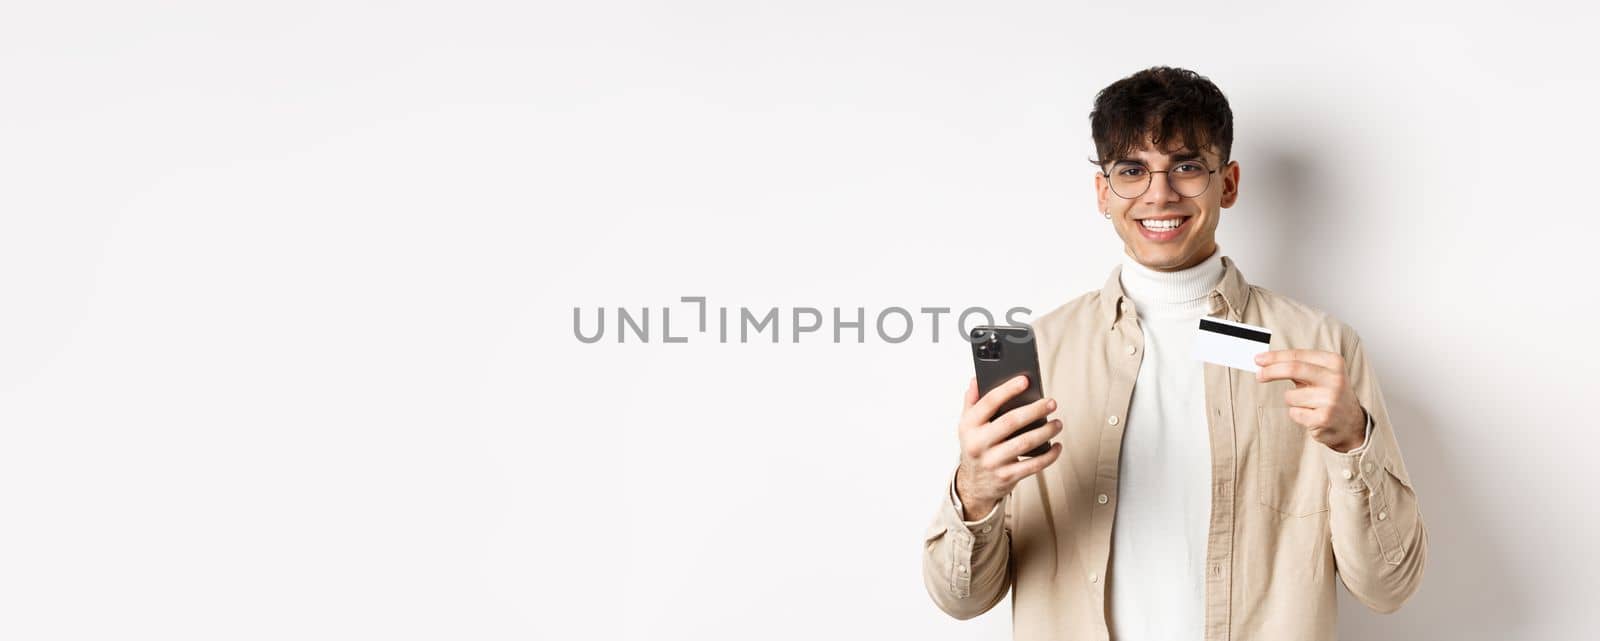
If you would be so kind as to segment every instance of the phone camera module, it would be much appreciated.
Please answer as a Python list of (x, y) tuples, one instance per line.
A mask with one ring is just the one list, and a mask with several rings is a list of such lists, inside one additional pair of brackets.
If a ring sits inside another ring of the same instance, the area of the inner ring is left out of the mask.
[(999, 360), (1001, 356), (1001, 342), (998, 337), (994, 332), (986, 330), (976, 330), (972, 333), (977, 342), (976, 347), (978, 358), (985, 360)]

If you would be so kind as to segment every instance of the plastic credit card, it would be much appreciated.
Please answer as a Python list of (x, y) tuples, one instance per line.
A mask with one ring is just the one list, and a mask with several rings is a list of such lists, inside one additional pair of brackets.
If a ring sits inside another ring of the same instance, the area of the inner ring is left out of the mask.
[(1254, 356), (1269, 349), (1272, 330), (1265, 328), (1213, 317), (1201, 317), (1193, 345), (1194, 359), (1252, 372), (1259, 372), (1259, 366), (1254, 363)]

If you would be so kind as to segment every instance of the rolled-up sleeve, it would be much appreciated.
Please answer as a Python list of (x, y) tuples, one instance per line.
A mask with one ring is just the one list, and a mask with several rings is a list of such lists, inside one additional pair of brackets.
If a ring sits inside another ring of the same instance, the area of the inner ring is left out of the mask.
[(1323, 447), (1323, 455), (1330, 481), (1330, 528), (1337, 571), (1344, 585), (1359, 601), (1377, 612), (1395, 612), (1419, 587), (1427, 559), (1427, 535), (1415, 491), (1411, 483), (1375, 374), (1355, 331), (1347, 329), (1349, 337), (1344, 352), (1349, 381), (1369, 420), (1367, 436), (1362, 446), (1345, 454)]
[(924, 584), (934, 602), (941, 610), (958, 619), (970, 619), (988, 611), (1003, 598), (1011, 584), (1009, 525), (1010, 496), (1004, 498), (981, 520), (964, 522), (953, 479), (925, 536), (923, 559)]

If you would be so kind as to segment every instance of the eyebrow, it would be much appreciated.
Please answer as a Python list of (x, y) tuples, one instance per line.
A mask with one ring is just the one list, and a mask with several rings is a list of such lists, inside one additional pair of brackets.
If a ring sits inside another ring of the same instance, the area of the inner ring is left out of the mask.
[[(1171, 155), (1172, 161), (1177, 162), (1188, 160), (1203, 159), (1203, 155), (1195, 151), (1181, 151)], [(1118, 163), (1126, 162), (1135, 163), (1143, 165), (1143, 161), (1131, 158), (1123, 157), (1113, 162)]]

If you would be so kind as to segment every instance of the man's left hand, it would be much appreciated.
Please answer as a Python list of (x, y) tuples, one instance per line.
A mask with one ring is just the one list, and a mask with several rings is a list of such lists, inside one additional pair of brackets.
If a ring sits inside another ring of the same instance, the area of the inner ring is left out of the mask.
[(1365, 436), (1366, 415), (1349, 384), (1343, 357), (1336, 353), (1316, 350), (1288, 349), (1265, 352), (1255, 355), (1255, 362), (1262, 367), (1257, 374), (1258, 382), (1288, 379), (1294, 382), (1296, 388), (1285, 391), (1284, 398), (1291, 420), (1309, 429), (1313, 439), (1338, 452), (1347, 452), (1363, 445)]

